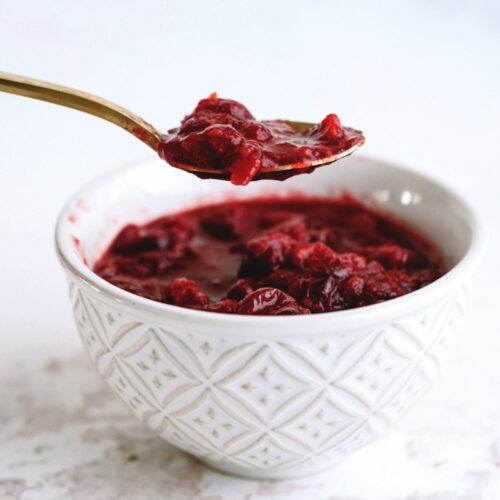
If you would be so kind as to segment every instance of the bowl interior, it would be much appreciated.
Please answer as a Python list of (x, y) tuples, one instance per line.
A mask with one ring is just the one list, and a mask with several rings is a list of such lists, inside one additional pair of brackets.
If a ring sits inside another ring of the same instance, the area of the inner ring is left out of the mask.
[(321, 196), (329, 196), (347, 191), (371, 206), (376, 207), (409, 223), (436, 244), (443, 254), (448, 271), (461, 260), (470, 246), (473, 234), (473, 223), (469, 210), (455, 195), (433, 181), (414, 172), (383, 162), (358, 156), (345, 159), (334, 166), (320, 169), (312, 175), (299, 175), (284, 182), (272, 181), (259, 181), (244, 188), (232, 186), (227, 181), (201, 180), (190, 174), (171, 168), (159, 161), (123, 168), (95, 181), (83, 189), (71, 200), (61, 216), (58, 234), (76, 256), (91, 267), (106, 249), (121, 228), (128, 223), (144, 223), (165, 214), (196, 206), (226, 199), (243, 199), (269, 193), (285, 196), (295, 192)]

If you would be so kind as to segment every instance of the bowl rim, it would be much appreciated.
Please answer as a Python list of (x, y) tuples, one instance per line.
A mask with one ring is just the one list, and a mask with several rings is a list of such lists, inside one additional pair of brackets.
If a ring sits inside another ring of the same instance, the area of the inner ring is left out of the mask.
[[(340, 329), (358, 329), (367, 325), (386, 321), (388, 317), (397, 318), (428, 304), (433, 303), (458, 288), (476, 269), (485, 251), (487, 237), (485, 230), (469, 200), (431, 176), (419, 172), (412, 168), (372, 156), (357, 155), (360, 159), (378, 163), (404, 174), (410, 174), (438, 187), (457, 202), (465, 212), (471, 228), (471, 239), (468, 249), (456, 265), (435, 281), (424, 287), (403, 296), (379, 303), (352, 309), (307, 315), (267, 316), (230, 314), (195, 310), (162, 303), (133, 294), (113, 285), (97, 275), (77, 256), (69, 242), (68, 231), (69, 227), (65, 222), (76, 199), (102, 182), (127, 170), (137, 169), (153, 163), (159, 163), (158, 160), (129, 164), (113, 169), (85, 184), (72, 195), (60, 211), (55, 228), (55, 242), (56, 252), (63, 267), (75, 276), (101, 298), (105, 297), (119, 307), (129, 306), (137, 312), (155, 316), (159, 322), (167, 320), (186, 324), (194, 321), (199, 328), (219, 331), (222, 323), (228, 327), (235, 326), (239, 328), (231, 328), (231, 337), (246, 336), (250, 332), (255, 336), (270, 337), (269, 328), (273, 329), (278, 337), (288, 336), (293, 331), (299, 331), (307, 336), (323, 329), (334, 332)], [(285, 332), (279, 327), (287, 327)], [(308, 331), (308, 327), (315, 327)]]

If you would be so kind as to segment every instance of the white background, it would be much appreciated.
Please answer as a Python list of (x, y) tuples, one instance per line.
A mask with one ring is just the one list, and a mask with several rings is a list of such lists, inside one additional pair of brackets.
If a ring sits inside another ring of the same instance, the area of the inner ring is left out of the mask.
[[(363, 129), (367, 138), (364, 153), (402, 162), (432, 175), (465, 194), (476, 205), (491, 233), (489, 252), (477, 276), (471, 312), (452, 355), (448, 371), (436, 389), (433, 404), (453, 404), (480, 427), (486, 425), (491, 447), (498, 446), (498, 458), (482, 456), (472, 465), (465, 458), (449, 479), (449, 488), (462, 488), (468, 469), (490, 467), (488, 460), (498, 460), (477, 490), (486, 498), (500, 483), (500, 435), (500, 329), (498, 320), (500, 269), (500, 3), (492, 1), (381, 2), (299, 1), (286, 0), (150, 2), (0, 0), (0, 69), (77, 87), (121, 103), (161, 129), (171, 128), (203, 97), (216, 90), (221, 96), (242, 100), (257, 117), (317, 121), (329, 112), (337, 112), (344, 123)], [(80, 349), (72, 322), (64, 279), (53, 250), (53, 227), (61, 205), (79, 186), (114, 167), (154, 156), (151, 151), (120, 129), (82, 113), (15, 96), (0, 93), (0, 365), (9, 366), (50, 353), (62, 356)], [(380, 498), (398, 498), (407, 490), (394, 488), (390, 480), (380, 489)], [(426, 414), (436, 407), (429, 404)]]

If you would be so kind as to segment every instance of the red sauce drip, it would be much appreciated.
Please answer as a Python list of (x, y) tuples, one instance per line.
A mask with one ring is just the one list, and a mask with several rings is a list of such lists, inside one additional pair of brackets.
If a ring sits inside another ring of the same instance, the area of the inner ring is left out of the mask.
[(334, 200), (318, 198), (261, 198), (244, 201), (232, 201), (198, 208), (160, 218), (144, 226), (128, 225), (118, 235), (93, 269), (98, 275), (118, 287), (146, 298), (187, 308), (228, 313), (264, 315), (304, 314), (343, 310), (386, 301), (418, 289), (437, 279), (443, 273), (442, 258), (430, 242), (405, 225), (365, 207), (351, 197), (346, 196)]
[[(193, 112), (184, 118), (179, 128), (171, 130), (159, 147), (159, 153), (162, 158), (175, 166), (189, 165), (216, 170), (226, 174), (234, 185), (246, 185), (256, 177), (283, 179), (300, 173), (311, 172), (316, 167), (300, 168), (309, 165), (312, 161), (335, 156), (365, 142), (361, 131), (342, 126), (336, 114), (329, 114), (323, 121), (304, 132), (300, 132), (282, 120), (266, 121), (257, 121), (247, 108), (240, 103), (232, 100), (218, 98), (214, 92), (209, 98), (201, 100)], [(294, 164), (297, 169), (280, 172), (272, 170), (277, 166)], [(197, 174), (202, 177), (209, 177), (209, 174)]]

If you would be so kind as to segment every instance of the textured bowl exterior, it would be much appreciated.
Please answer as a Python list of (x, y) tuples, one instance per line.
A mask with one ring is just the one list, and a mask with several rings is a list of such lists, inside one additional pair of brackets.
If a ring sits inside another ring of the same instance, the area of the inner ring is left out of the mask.
[[(219, 191), (226, 197), (228, 183), (193, 181), (193, 177), (178, 171), (165, 172), (163, 165), (148, 164), (122, 169), (87, 186), (70, 201), (59, 218), (56, 234), (57, 250), (67, 274), (74, 315), (81, 338), (101, 377), (133, 413), (162, 438), (221, 470), (245, 476), (261, 478), (285, 478), (298, 477), (326, 469), (356, 449), (381, 435), (428, 389), (440, 371), (451, 340), (462, 317), (467, 300), (466, 285), (481, 256), (484, 238), (473, 212), (462, 199), (430, 179), (385, 162), (362, 158), (345, 160), (346, 170), (319, 171), (313, 176), (300, 176), (285, 183), (307, 193), (327, 194), (330, 184), (361, 193), (366, 188), (377, 204), (383, 203), (440, 242), (451, 269), (446, 275), (421, 290), (387, 302), (353, 310), (307, 316), (263, 317), (228, 315), (189, 310), (150, 301), (118, 289), (95, 275), (88, 267), (109, 243), (109, 238), (126, 223), (142, 221), (201, 199), (213, 200)], [(242, 190), (246, 196), (277, 185), (261, 181)]]
[(70, 294), (77, 327), (90, 356), (99, 373), (119, 398), (148, 426), (166, 440), (216, 467), (242, 475), (273, 478), (294, 477), (324, 469), (385, 431), (430, 385), (439, 373), (450, 342), (463, 314), (466, 298), (465, 287), (459, 288), (435, 304), (431, 304), (399, 319), (385, 321), (374, 327), (360, 331), (338, 331), (310, 338), (291, 337), (273, 341), (249, 337), (243, 341), (228, 331), (220, 334), (177, 331), (169, 325), (168, 317), (161, 323), (144, 317), (127, 307), (118, 307), (70, 275)]

